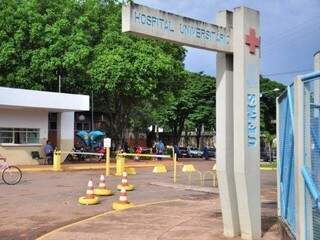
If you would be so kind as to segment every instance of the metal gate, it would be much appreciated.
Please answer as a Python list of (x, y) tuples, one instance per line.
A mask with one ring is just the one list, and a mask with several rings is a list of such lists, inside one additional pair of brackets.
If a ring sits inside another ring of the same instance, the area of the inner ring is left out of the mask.
[(302, 77), (303, 85), (303, 109), (304, 153), (304, 164), (301, 169), (305, 182), (306, 188), (305, 195), (306, 231), (305, 235), (307, 239), (320, 239), (320, 204), (319, 200), (320, 196), (320, 127), (320, 73), (313, 73)]
[(296, 231), (295, 210), (295, 194), (294, 155), (294, 99), (293, 101), (294, 89), (292, 84), (287, 90), (278, 100), (278, 115), (279, 147), (278, 166), (280, 190), (280, 208), (281, 212), (280, 214), (282, 219), (287, 225), (291, 231), (294, 236)]

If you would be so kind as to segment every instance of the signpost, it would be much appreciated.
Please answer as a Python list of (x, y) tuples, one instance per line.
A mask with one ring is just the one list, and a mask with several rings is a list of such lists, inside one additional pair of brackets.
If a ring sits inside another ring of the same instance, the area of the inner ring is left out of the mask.
[(110, 154), (111, 142), (111, 138), (104, 138), (104, 146), (106, 150), (106, 176), (110, 176)]
[(217, 86), (216, 100), (217, 146), (217, 172), (219, 183), (220, 199), (223, 217), (224, 229), (224, 234), (231, 237), (241, 235), (245, 239), (260, 239), (261, 235), (260, 174), (260, 137), (259, 114), (260, 108), (259, 95), (260, 48), (259, 25), (259, 12), (249, 8), (241, 7), (235, 8), (233, 12), (229, 11), (222, 11), (218, 13), (217, 18), (218, 25), (197, 20), (140, 5), (133, 3), (123, 4), (122, 13), (122, 32), (134, 34), (139, 36), (165, 40), (182, 45), (218, 52), (217, 57), (217, 72), (216, 76)]

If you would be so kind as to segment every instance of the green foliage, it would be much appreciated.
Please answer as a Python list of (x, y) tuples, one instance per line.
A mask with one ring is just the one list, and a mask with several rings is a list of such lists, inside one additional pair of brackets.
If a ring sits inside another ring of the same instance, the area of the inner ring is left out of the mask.
[(179, 88), (174, 91), (169, 91), (164, 94), (163, 101), (159, 102), (156, 107), (154, 113), (157, 123), (164, 126), (172, 132), (172, 142), (176, 144), (180, 141), (181, 134), (187, 123), (189, 127), (198, 127), (203, 124), (209, 127), (213, 127), (214, 120), (215, 90), (215, 83), (213, 77), (206, 76), (201, 73), (186, 73), (185, 77), (185, 81), (181, 83)]
[[(215, 129), (215, 82), (213, 78), (199, 73), (189, 73), (184, 70), (183, 62), (186, 52), (184, 48), (166, 42), (143, 39), (121, 33), (121, 2), (116, 0), (0, 0), (0, 85), (4, 86), (53, 91), (58, 91), (58, 75), (62, 78), (62, 92), (89, 94), (93, 92), (96, 110), (103, 112), (107, 115), (107, 133), (116, 141), (122, 140), (125, 129), (131, 128), (135, 131), (142, 131), (152, 124), (163, 126), (172, 132), (174, 143), (178, 141), (184, 129), (201, 129), (202, 124), (209, 130)], [(274, 134), (275, 126), (271, 122), (275, 117), (275, 98), (280, 92), (271, 92), (275, 88), (279, 88), (281, 92), (285, 86), (264, 78), (260, 79), (261, 92), (266, 92), (261, 99), (261, 130)]]
[[(179, 83), (180, 76), (183, 71), (183, 60), (185, 56), (185, 49), (172, 44), (132, 37), (121, 33), (121, 2), (114, 0), (84, 0), (80, 1), (72, 0), (57, 0), (53, 1), (41, 0), (2, 0), (0, 4), (0, 85), (13, 87), (57, 91), (58, 87), (58, 76), (62, 76), (62, 88), (63, 92), (80, 93), (94, 93), (96, 109), (106, 113), (109, 121), (108, 132), (115, 140), (123, 138), (123, 131), (131, 125), (138, 126), (129, 116), (134, 116), (131, 111), (147, 101), (146, 99), (156, 100), (161, 96), (161, 92), (172, 88)], [(138, 117), (137, 122), (142, 121)]]
[[(260, 126), (261, 132), (267, 132), (271, 134), (275, 134), (276, 132), (276, 125), (273, 121), (277, 120), (276, 119), (276, 97), (280, 95), (280, 93), (284, 91), (286, 87), (282, 84), (271, 80), (267, 78), (260, 77), (260, 93), (261, 91), (262, 95), (260, 98)], [(274, 91), (274, 89), (279, 89), (278, 91)]]
[(215, 126), (215, 105), (216, 101), (215, 97), (216, 89), (215, 79), (209, 76), (204, 75), (202, 73), (198, 74), (190, 74), (192, 79), (192, 84), (191, 86), (193, 90), (195, 97), (194, 109), (187, 119), (188, 121), (188, 129), (201, 129), (202, 125), (204, 125), (206, 129), (212, 131)]
[(98, 1), (82, 1), (82, 2), (67, 0), (57, 0), (53, 1), (39, 0), (6, 0), (0, 2), (0, 29), (3, 29), (0, 34), (0, 65), (1, 71), (0, 84), (13, 87), (39, 89), (44, 90), (57, 90), (58, 83), (57, 79), (59, 74), (62, 76), (64, 89), (68, 89), (68, 92), (79, 92), (84, 90), (80, 87), (88, 83), (87, 67), (90, 62), (94, 45), (99, 39), (99, 35), (101, 31), (101, 26), (99, 26), (99, 16), (105, 15), (105, 12)]

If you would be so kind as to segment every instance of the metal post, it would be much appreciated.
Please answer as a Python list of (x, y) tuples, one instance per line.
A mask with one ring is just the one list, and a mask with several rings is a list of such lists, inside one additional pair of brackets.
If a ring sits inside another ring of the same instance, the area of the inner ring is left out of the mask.
[(106, 147), (106, 176), (110, 176), (110, 147)]
[(281, 216), (281, 200), (280, 181), (280, 169), (281, 171), (280, 164), (280, 106), (279, 97), (277, 97), (276, 100), (276, 132), (277, 150), (277, 160), (276, 158), (277, 166), (277, 203), (278, 201), (277, 208), (277, 212), (278, 216)]
[(174, 171), (173, 182), (176, 183), (177, 173), (177, 154), (175, 153), (174, 152), (173, 157), (174, 170), (173, 173)]
[(93, 132), (94, 128), (94, 108), (93, 95), (93, 91), (91, 91), (91, 129)]
[(53, 170), (56, 171), (61, 171), (61, 151), (56, 150), (54, 151), (53, 162)]
[(61, 75), (59, 73), (58, 77), (59, 87), (59, 94), (61, 91)]

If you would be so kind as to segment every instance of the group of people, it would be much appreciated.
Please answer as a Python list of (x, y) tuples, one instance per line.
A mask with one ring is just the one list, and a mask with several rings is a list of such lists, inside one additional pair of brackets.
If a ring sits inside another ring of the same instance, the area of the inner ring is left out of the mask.
[[(162, 140), (158, 140), (160, 141), (155, 142), (152, 148), (152, 153), (156, 154), (157, 155), (163, 155), (165, 151), (166, 148), (165, 145)], [(128, 144), (125, 140), (122, 146), (122, 150), (127, 153), (131, 152)], [(134, 153), (138, 154), (142, 154), (143, 150), (143, 148), (139, 145), (138, 145), (134, 147)], [(139, 160), (140, 159), (137, 155), (135, 158), (135, 160)], [(160, 160), (163, 158), (159, 157), (158, 160)]]

